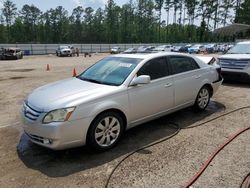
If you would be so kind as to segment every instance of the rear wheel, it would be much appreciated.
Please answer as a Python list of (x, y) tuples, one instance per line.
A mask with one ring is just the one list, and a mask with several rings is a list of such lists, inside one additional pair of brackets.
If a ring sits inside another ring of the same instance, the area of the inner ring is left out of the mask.
[(201, 111), (205, 110), (208, 105), (210, 101), (211, 93), (209, 92), (211, 92), (209, 88), (207, 86), (203, 86), (200, 90), (196, 98), (196, 100), (194, 106), (196, 110)]
[(106, 150), (111, 148), (114, 147), (120, 138), (123, 132), (124, 128), (124, 122), (122, 118), (118, 113), (110, 111), (111, 112), (106, 112), (101, 114), (95, 118), (95, 119), (92, 123), (90, 129), (88, 133), (88, 143), (94, 148), (98, 150)]

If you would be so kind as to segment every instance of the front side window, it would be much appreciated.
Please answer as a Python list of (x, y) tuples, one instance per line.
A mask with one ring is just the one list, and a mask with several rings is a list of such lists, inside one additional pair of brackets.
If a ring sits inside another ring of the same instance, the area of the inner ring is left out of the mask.
[(122, 84), (142, 59), (136, 58), (115, 57), (108, 57), (101, 60), (89, 68), (79, 76), (78, 77), (79, 79), (100, 84), (113, 85), (117, 86)]
[(169, 62), (170, 60), (170, 64), (173, 70), (173, 73), (176, 74), (189, 71), (194, 70), (199, 68), (198, 64), (193, 59), (189, 57), (185, 57), (177, 56), (175, 57), (170, 57)]
[(164, 77), (168, 75), (168, 72), (166, 58), (164, 57), (159, 57), (161, 58), (156, 58), (149, 61), (144, 64), (139, 71), (138, 70), (137, 76), (144, 75), (148, 75), (152, 78), (150, 79), (153, 80)]

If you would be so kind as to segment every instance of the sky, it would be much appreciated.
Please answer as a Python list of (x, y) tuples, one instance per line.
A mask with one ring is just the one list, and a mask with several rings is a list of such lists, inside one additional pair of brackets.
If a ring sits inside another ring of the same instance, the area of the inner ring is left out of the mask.
[[(108, 0), (10, 0), (13, 2), (17, 5), (18, 10), (20, 10), (23, 6), (23, 5), (27, 4), (31, 5), (32, 4), (39, 8), (41, 11), (45, 12), (45, 11), (50, 9), (51, 8), (55, 8), (58, 6), (63, 6), (70, 14), (74, 8), (78, 6), (82, 6), (86, 8), (87, 7), (91, 7), (95, 10), (100, 7), (103, 9)], [(127, 0), (115, 0), (115, 2), (117, 5), (121, 5), (126, 3), (129, 1)], [(2, 6), (2, 4), (4, 0), (0, 0), (0, 9)]]
[[(58, 6), (62, 6), (68, 11), (69, 15), (71, 14), (73, 9), (78, 6), (82, 6), (84, 8), (88, 7), (92, 7), (95, 10), (101, 7), (102, 8), (104, 9), (105, 5), (106, 5), (108, 0), (10, 0), (15, 3), (19, 11), (20, 10), (22, 9), (23, 5), (27, 4), (31, 5), (32, 4), (39, 8), (42, 12), (45, 12), (51, 8), (55, 8)], [(115, 3), (120, 6), (130, 1), (128, 0), (114, 0)], [(166, 11), (163, 10), (162, 15), (162, 19), (163, 21), (165, 17), (166, 19)], [(3, 1), (5, 0), (0, 0), (0, 10), (3, 6)], [(170, 12), (170, 24), (172, 21), (172, 12)], [(195, 24), (199, 24), (199, 20), (195, 20)]]

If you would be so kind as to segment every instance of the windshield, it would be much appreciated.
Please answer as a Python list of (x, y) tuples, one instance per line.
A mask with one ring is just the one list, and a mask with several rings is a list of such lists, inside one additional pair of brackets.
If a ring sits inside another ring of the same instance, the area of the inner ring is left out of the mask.
[(228, 51), (228, 54), (250, 54), (250, 44), (237, 44), (237, 45), (233, 47), (233, 48)]
[(142, 59), (135, 58), (117, 57), (108, 57), (101, 60), (92, 66), (84, 72), (79, 76), (78, 77), (79, 79), (100, 84), (113, 85), (117, 86), (122, 84), (126, 79), (128, 76), (134, 69)]
[(165, 46), (167, 47), (163, 46), (159, 46), (154, 49), (155, 50), (160, 50), (158, 51), (162, 50), (166, 50), (164, 49), (169, 47)]
[(193, 48), (200, 48), (202, 46), (198, 44), (193, 46), (191, 47)]
[(69, 47), (67, 46), (60, 46), (60, 49), (69, 49)]

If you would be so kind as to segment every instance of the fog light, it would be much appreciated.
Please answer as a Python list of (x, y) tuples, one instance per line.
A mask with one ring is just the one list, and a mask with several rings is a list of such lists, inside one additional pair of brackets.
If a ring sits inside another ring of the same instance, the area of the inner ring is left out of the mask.
[(45, 144), (52, 144), (52, 140), (48, 139), (44, 139), (43, 142)]

